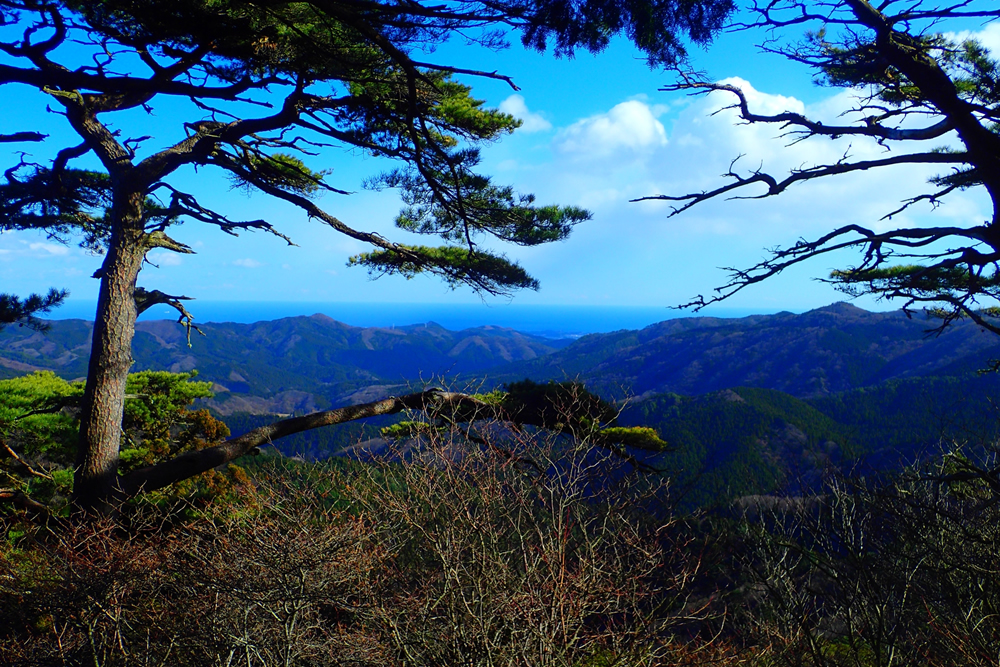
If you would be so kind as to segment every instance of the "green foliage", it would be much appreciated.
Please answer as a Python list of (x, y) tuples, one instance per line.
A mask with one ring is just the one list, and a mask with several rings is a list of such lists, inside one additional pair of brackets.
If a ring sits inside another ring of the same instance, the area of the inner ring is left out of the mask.
[(2, 485), (19, 489), (31, 496), (40, 499), (47, 499), (57, 495), (64, 496), (72, 489), (72, 471), (78, 427), (73, 413), (83, 395), (83, 384), (70, 383), (49, 372), (37, 372), (17, 379), (0, 381), (0, 433), (5, 449), (0, 452), (0, 474), (3, 478)]
[(68, 294), (65, 290), (50, 289), (46, 295), (32, 294), (22, 299), (10, 294), (0, 294), (0, 328), (7, 324), (18, 323), (19, 326), (26, 326), (39, 331), (45, 331), (51, 326), (37, 319), (36, 315), (47, 312), (61, 304)]
[[(42, 500), (67, 495), (71, 490), (78, 438), (78, 414), (85, 384), (78, 382), (68, 382), (48, 370), (0, 382), (0, 438), (9, 451), (0, 452), (0, 472), (5, 478), (4, 485), (11, 484), (36, 499)], [(122, 426), (123, 434), (121, 456), (123, 473), (149, 465), (182, 452), (214, 445), (230, 434), (226, 425), (209, 414), (207, 410), (189, 410), (195, 399), (211, 396), (210, 383), (191, 381), (195, 374), (145, 371), (129, 375)]]
[(0, 381), (0, 422), (3, 426), (5, 438), (15, 438), (26, 455), (46, 453), (66, 465), (72, 457), (71, 444), (75, 436), (73, 418), (68, 408), (76, 407), (83, 394), (83, 383), (70, 383), (49, 371), (40, 371), (16, 379)]
[(991, 441), (1000, 436), (1000, 429), (996, 421), (995, 398), (1000, 387), (1000, 378), (995, 374), (982, 375), (971, 373), (953, 377), (911, 378), (894, 380), (882, 384), (826, 397), (810, 399), (808, 403), (833, 420), (843, 425), (841, 429), (856, 446), (853, 454), (875, 457), (885, 465), (918, 459), (924, 454), (938, 450), (940, 442)]
[[(697, 397), (661, 394), (628, 404), (619, 419), (622, 424), (652, 427), (668, 441), (671, 448), (649, 461), (668, 470), (682, 509), (724, 505), (740, 497), (760, 494), (817, 492), (831, 473), (857, 468), (875, 472), (897, 471), (915, 462), (939, 455), (944, 445), (977, 448), (974, 443), (991, 443), (1000, 438), (995, 403), (1000, 386), (999, 375), (967, 372), (955, 377), (905, 378), (824, 397), (801, 399), (776, 390), (744, 387)], [(957, 471), (962, 460), (956, 453), (947, 459)]]
[[(453, 243), (467, 243), (471, 237), (484, 232), (504, 241), (526, 246), (561, 240), (568, 236), (573, 225), (590, 219), (590, 213), (577, 207), (537, 206), (533, 195), (515, 193), (511, 186), (494, 186), (491, 179), (470, 171), (480, 160), (479, 150), (469, 148), (455, 151), (447, 160), (420, 165), (420, 169), (397, 170), (384, 174), (369, 182), (369, 186), (377, 189), (385, 187), (401, 189), (405, 207), (396, 219), (397, 226), (408, 231), (423, 234), (436, 234)], [(465, 96), (458, 102), (446, 100), (472, 117), (447, 118), (462, 125), (450, 125), (450, 130), (482, 138), (491, 138), (516, 127), (516, 120), (495, 111), (480, 111), (481, 102), (467, 97), (468, 89), (462, 86)], [(445, 109), (445, 113), (452, 114), (454, 109)], [(433, 173), (433, 179), (427, 179), (428, 173)]]
[(527, 379), (506, 385), (504, 389), (472, 396), (480, 405), (478, 412), (472, 411), (446, 415), (437, 424), (426, 421), (400, 421), (379, 430), (383, 438), (401, 439), (436, 435), (454, 427), (454, 419), (481, 422), (499, 421), (512, 424), (518, 431), (528, 426), (558, 434), (568, 434), (580, 445), (606, 447), (621, 455), (629, 455), (629, 448), (660, 453), (669, 449), (655, 429), (643, 426), (615, 426), (619, 411), (611, 404), (588, 390), (579, 382), (550, 382), (542, 384)]
[(831, 272), (830, 277), (846, 292), (856, 295), (868, 293), (889, 293), (905, 289), (915, 296), (928, 297), (951, 291), (956, 292), (993, 290), (1000, 287), (1000, 271), (995, 269), (985, 274), (981, 268), (973, 272), (966, 267), (929, 267), (918, 265), (894, 265), (896, 266), (862, 269), (839, 270)]
[(434, 425), (427, 422), (421, 421), (404, 420), (380, 429), (380, 435), (385, 438), (390, 439), (402, 439), (415, 437), (429, 433), (435, 429)]
[(503, 407), (513, 421), (555, 430), (588, 431), (613, 423), (617, 417), (618, 411), (608, 402), (586, 389), (582, 383), (573, 381), (537, 383), (529, 379), (507, 384)]
[(649, 451), (660, 452), (666, 451), (670, 446), (662, 439), (655, 429), (648, 427), (609, 427), (600, 430), (600, 438), (605, 442), (626, 447)]
[(23, 163), (5, 172), (6, 182), (0, 183), (0, 230), (44, 229), (55, 238), (63, 240), (79, 234), (81, 246), (91, 250), (101, 249), (111, 232), (104, 214), (111, 205), (111, 180), (106, 173), (77, 169), (62, 169), (56, 170)]
[(229, 429), (224, 423), (211, 417), (207, 410), (189, 411), (189, 407), (197, 398), (212, 397), (211, 383), (191, 381), (196, 373), (173, 373), (162, 371), (145, 371), (129, 375), (126, 391), (132, 397), (126, 400), (123, 418), (123, 444), (120, 454), (122, 461), (122, 474), (184, 452), (216, 444), (229, 435)]
[(357, 30), (342, 22), (328, 22), (306, 2), (292, 2), (262, 6), (231, 0), (153, 0), (149, 3), (130, 0), (73, 0), (65, 3), (98, 30), (135, 44), (151, 43), (167, 54), (176, 49), (192, 49), (208, 43), (213, 45), (209, 71), (213, 77), (232, 82), (242, 78), (285, 74), (302, 75), (310, 81), (334, 78), (353, 68), (371, 68), (387, 65), (386, 55), (367, 45)]
[(698, 397), (689, 397), (667, 394), (650, 397), (627, 405), (619, 418), (622, 424), (651, 428), (669, 441), (669, 448), (651, 449), (662, 453), (652, 458), (651, 463), (668, 471), (679, 507), (688, 509), (724, 506), (741, 496), (775, 492), (790, 485), (815, 485), (821, 481), (827, 463), (842, 463), (856, 455), (846, 429), (805, 402), (778, 391), (762, 389), (739, 388), (735, 390)]
[(686, 57), (685, 43), (674, 32), (685, 32), (695, 44), (705, 44), (714, 32), (722, 27), (730, 13), (736, 9), (736, 3), (726, 0), (707, 2), (693, 0), (644, 2), (639, 0), (622, 3), (611, 0), (591, 0), (587, 2), (568, 2), (560, 0), (540, 0), (536, 2), (520, 4), (518, 8), (526, 18), (522, 43), (541, 52), (553, 41), (556, 55), (570, 56), (580, 47), (594, 52), (601, 51), (607, 46), (614, 35), (620, 32), (626, 35), (646, 54), (649, 66), (674, 65)]
[[(429, 132), (428, 138), (440, 144), (441, 148), (450, 149), (456, 147), (460, 140), (493, 140), (511, 132), (521, 123), (509, 115), (484, 106), (484, 101), (471, 97), (471, 87), (454, 81), (449, 73), (422, 69), (419, 81), (411, 82), (406, 74), (395, 69), (385, 69), (375, 78), (369, 77), (350, 82), (348, 89), (352, 96), (339, 115), (341, 120), (350, 123), (353, 132), (370, 142), (369, 151), (389, 155), (399, 147), (399, 133), (407, 131), (406, 116), (415, 110), (426, 116)], [(478, 152), (456, 152), (454, 164), (468, 168), (478, 162)], [(420, 93), (417, 100), (407, 99), (407, 90), (411, 84), (416, 86)], [(440, 165), (444, 154), (425, 156), (435, 165)], [(375, 179), (370, 185), (378, 186), (382, 179)]]
[(267, 155), (248, 154), (242, 166), (244, 170), (235, 171), (230, 175), (235, 187), (242, 187), (249, 194), (253, 188), (252, 182), (246, 176), (252, 175), (255, 181), (265, 183), (286, 191), (308, 196), (317, 194), (325, 172), (314, 172), (300, 159), (292, 155), (284, 153), (274, 153)]
[(455, 246), (432, 247), (420, 246), (397, 246), (391, 250), (382, 250), (355, 255), (350, 258), (349, 265), (366, 266), (373, 275), (401, 275), (409, 279), (423, 273), (429, 273), (441, 277), (453, 288), (463, 284), (473, 284), (486, 292), (500, 293), (509, 288), (522, 288), (537, 289), (539, 285), (521, 266), (501, 256), (482, 251), (471, 251), (466, 248)]
[[(880, 100), (896, 108), (929, 103), (928, 91), (915, 82), (886, 56), (886, 49), (875, 40), (859, 39), (846, 45), (838, 45), (826, 41), (827, 32), (823, 30), (808, 35), (817, 52), (825, 53), (826, 61), (821, 68), (821, 81), (827, 85), (839, 87), (867, 87), (875, 91)], [(890, 38), (906, 49), (914, 60), (936, 61), (949, 76), (960, 97), (971, 104), (990, 105), (1000, 102), (1000, 86), (998, 82), (998, 63), (981, 43), (974, 40), (955, 42), (938, 33), (914, 34), (896, 31)]]

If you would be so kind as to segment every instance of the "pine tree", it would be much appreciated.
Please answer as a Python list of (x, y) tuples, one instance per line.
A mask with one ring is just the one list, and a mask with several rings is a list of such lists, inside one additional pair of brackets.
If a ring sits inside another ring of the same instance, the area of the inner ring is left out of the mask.
[[(590, 214), (575, 207), (545, 206), (476, 172), (478, 145), (514, 130), (517, 120), (485, 106), (455, 74), (506, 79), (501, 75), (419, 60), (416, 56), (460, 30), (489, 47), (502, 46), (505, 30), (518, 29), (526, 46), (570, 56), (578, 49), (601, 51), (614, 35), (624, 34), (644, 50), (651, 65), (675, 64), (685, 55), (679, 34), (704, 42), (732, 10), (731, 0), (531, 0), (424, 3), (393, 0), (311, 0), (306, 2), (221, 0), (0, 0), (3, 28), (0, 83), (33, 86), (47, 104), (61, 113), (80, 141), (60, 148), (50, 164), (31, 163), (23, 156), (7, 170), (0, 186), (0, 229), (42, 229), (55, 238), (75, 238), (106, 257), (96, 276), (101, 282), (81, 424), (74, 494), (82, 506), (98, 506), (132, 488), (118, 473), (122, 413), (136, 317), (155, 303), (169, 303), (192, 325), (182, 297), (136, 286), (139, 273), (150, 249), (190, 254), (192, 248), (170, 235), (181, 222), (209, 224), (231, 234), (257, 230), (291, 241), (268, 220), (238, 220), (211, 208), (173, 184), (178, 171), (193, 167), (221, 172), (235, 184), (285, 202), (315, 220), (372, 248), (350, 260), (376, 273), (429, 274), (494, 295), (538, 284), (521, 266), (481, 246), (484, 236), (527, 246), (563, 239)], [(406, 206), (395, 221), (401, 229), (443, 238), (443, 246), (405, 245), (353, 227), (317, 205), (316, 194), (343, 191), (307, 162), (314, 153), (331, 144), (398, 161), (400, 167), (382, 176), (375, 185), (400, 189)], [(193, 114), (176, 122), (184, 137), (165, 147), (146, 149), (156, 141), (128, 125), (129, 114), (172, 100), (190, 100)], [(161, 481), (194, 473), (181, 465), (158, 476)], [(19, 141), (48, 141), (41, 134), (17, 129)], [(73, 168), (85, 156), (100, 162), (101, 169)]]

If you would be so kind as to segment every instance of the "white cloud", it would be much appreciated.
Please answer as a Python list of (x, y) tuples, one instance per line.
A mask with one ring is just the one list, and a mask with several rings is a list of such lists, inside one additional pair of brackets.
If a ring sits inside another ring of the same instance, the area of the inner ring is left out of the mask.
[[(717, 92), (664, 110), (639, 99), (628, 100), (596, 116), (581, 119), (558, 134), (553, 142), (552, 161), (519, 175), (536, 193), (548, 200), (583, 206), (594, 212), (594, 220), (579, 226), (569, 247), (582, 256), (591, 251), (619, 257), (636, 255), (635, 265), (654, 275), (684, 282), (671, 267), (692, 264), (694, 255), (704, 256), (705, 266), (750, 266), (766, 255), (762, 248), (790, 245), (800, 238), (813, 238), (852, 221), (876, 229), (913, 225), (940, 224), (941, 215), (958, 225), (981, 221), (982, 204), (974, 197), (961, 193), (946, 201), (936, 215), (921, 204), (890, 220), (879, 220), (907, 199), (927, 190), (927, 178), (938, 171), (934, 166), (902, 166), (831, 177), (794, 185), (780, 196), (750, 201), (729, 201), (724, 196), (698, 205), (676, 217), (667, 218), (677, 202), (657, 201), (630, 204), (628, 200), (657, 194), (680, 195), (715, 189), (731, 181), (723, 176), (737, 156), (743, 156), (732, 169), (745, 176), (760, 168), (780, 179), (797, 169), (838, 162), (846, 153), (851, 161), (886, 157), (886, 148), (864, 138), (813, 138), (796, 144), (776, 125), (741, 123), (735, 110), (724, 109), (736, 100), (731, 94)], [(754, 111), (769, 114), (792, 111), (830, 123), (850, 123), (852, 118), (840, 115), (857, 105), (856, 92), (841, 91), (810, 105), (792, 96), (763, 92), (742, 79), (726, 80), (741, 87)], [(561, 246), (545, 246), (524, 262), (535, 267), (556, 265)], [(765, 185), (755, 184), (732, 194), (749, 197), (765, 194)], [(822, 275), (841, 260), (833, 259), (829, 265), (818, 262), (812, 275)], [(891, 146), (894, 152), (908, 147)]]
[(161, 250), (154, 250), (147, 254), (147, 260), (154, 265), (162, 267), (167, 266), (178, 266), (182, 264), (182, 259), (180, 255), (171, 251)]
[(244, 258), (242, 259), (237, 259), (232, 262), (233, 265), (251, 269), (258, 268), (264, 265), (260, 262), (251, 258)]
[(560, 132), (555, 141), (555, 147), (560, 153), (589, 158), (605, 158), (612, 155), (648, 153), (667, 144), (665, 127), (657, 120), (654, 110), (641, 100), (630, 100), (617, 105), (605, 113), (580, 120)]
[[(720, 84), (730, 85), (740, 89), (747, 100), (749, 107), (757, 113), (766, 114), (776, 114), (786, 111), (798, 113), (802, 113), (806, 110), (804, 103), (793, 97), (781, 95), (763, 93), (755, 89), (750, 82), (738, 77), (733, 77), (720, 80)], [(723, 104), (715, 103), (718, 108), (735, 102), (736, 98), (730, 93), (720, 92), (711, 94), (719, 99), (724, 97)]]
[[(928, 191), (927, 179), (942, 169), (926, 165), (902, 165), (840, 175), (794, 184), (778, 196), (757, 201), (726, 202), (721, 199), (699, 205), (675, 219), (679, 224), (688, 218), (692, 227), (710, 216), (728, 217), (743, 239), (766, 233), (771, 245), (786, 245), (800, 237), (813, 237), (852, 221), (879, 231), (898, 227), (940, 224), (939, 215), (951, 218), (958, 224), (978, 222), (976, 193), (960, 193), (947, 198), (935, 217), (929, 206), (919, 204), (890, 219), (881, 219), (907, 199)], [(781, 179), (796, 170), (822, 165), (878, 159), (914, 149), (894, 143), (884, 147), (867, 137), (812, 138), (797, 143), (777, 124), (748, 125), (740, 121), (736, 110), (721, 110), (735, 101), (732, 95), (714, 93), (682, 112), (674, 126), (675, 134), (690, 135), (700, 141), (674, 142), (669, 152), (671, 168), (660, 171), (657, 192), (679, 194), (713, 189), (731, 181), (721, 176), (735, 156), (743, 156), (732, 169), (745, 177), (758, 168)], [(858, 115), (847, 113), (858, 106), (857, 91), (841, 91), (815, 103), (806, 104), (796, 98), (758, 91), (748, 82), (736, 79), (725, 81), (741, 87), (753, 111), (770, 115), (789, 110), (829, 124), (852, 124)], [(747, 197), (766, 193), (761, 183), (731, 194)], [(714, 225), (701, 225), (701, 229), (709, 234)]]
[[(738, 109), (730, 108), (737, 99), (730, 92), (718, 91), (706, 96), (683, 111), (674, 123), (672, 149), (668, 152), (671, 162), (682, 165), (676, 172), (680, 180), (701, 187), (721, 185), (720, 174), (727, 171), (732, 160), (740, 157), (733, 170), (743, 174), (759, 169), (779, 177), (797, 169), (835, 163), (846, 158), (850, 161), (885, 157), (887, 149), (871, 139), (863, 137), (842, 137), (835, 139), (818, 136), (799, 142), (800, 135), (790, 134), (794, 129), (778, 123), (747, 124), (740, 118)], [(794, 97), (758, 91), (749, 81), (732, 77), (721, 82), (737, 86), (743, 93), (752, 112), (764, 115), (792, 112), (829, 124), (852, 125), (851, 110), (859, 104), (856, 91), (842, 91), (810, 105)], [(851, 177), (822, 182), (838, 182), (834, 189), (841, 190)], [(879, 180), (878, 171), (865, 176), (868, 181)]]
[(529, 110), (522, 95), (514, 94), (504, 100), (498, 107), (501, 112), (509, 114), (522, 121), (522, 124), (518, 131), (526, 133), (545, 131), (549, 130), (552, 126), (550, 122), (544, 118), (541, 114), (529, 111)]
[(29, 248), (34, 251), (48, 253), (46, 254), (57, 256), (69, 255), (69, 249), (65, 246), (57, 244), (36, 242), (29, 244)]
[(1000, 58), (1000, 24), (996, 23), (990, 23), (983, 28), (983, 30), (977, 32), (971, 31), (951, 32), (945, 33), (945, 37), (956, 42), (961, 42), (970, 39), (974, 39), (979, 42), (990, 51), (993, 58)]

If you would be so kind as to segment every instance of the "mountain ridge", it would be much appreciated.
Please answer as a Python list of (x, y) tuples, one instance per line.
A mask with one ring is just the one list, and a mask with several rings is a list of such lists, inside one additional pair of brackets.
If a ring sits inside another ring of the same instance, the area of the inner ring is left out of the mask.
[[(201, 379), (211, 381), (218, 395), (207, 403), (219, 412), (300, 413), (345, 403), (369, 401), (446, 377), (452, 383), (489, 387), (529, 377), (537, 381), (577, 379), (608, 398), (643, 397), (666, 393), (697, 395), (743, 386), (778, 390), (800, 398), (818, 398), (899, 378), (962, 374), (986, 366), (990, 357), (1000, 357), (1000, 341), (969, 322), (957, 322), (939, 336), (926, 335), (934, 321), (909, 318), (900, 311), (873, 313), (842, 302), (800, 314), (782, 313), (734, 318), (691, 317), (668, 320), (640, 329), (586, 335), (574, 341), (548, 339), (492, 325), (454, 332), (432, 322), (398, 327), (353, 327), (321, 314), (245, 324), (231, 323), (201, 325), (207, 337), (195, 335), (189, 348), (185, 330), (173, 320), (140, 321), (133, 347), (137, 369), (198, 370)], [(33, 370), (52, 370), (71, 380), (85, 375), (92, 324), (82, 320), (54, 321), (48, 334), (13, 327), (0, 332), (0, 376), (9, 377)]]
[(529, 377), (538, 380), (576, 378), (603, 394), (623, 397), (622, 386), (638, 397), (671, 392), (695, 396), (740, 385), (776, 389), (802, 398), (829, 395), (902, 377), (916, 377), (978, 369), (987, 366), (990, 355), (1000, 356), (1000, 340), (985, 333), (971, 322), (957, 322), (940, 335), (927, 335), (934, 322), (914, 319), (899, 311), (873, 313), (844, 302), (800, 314), (782, 313), (730, 319), (697, 317), (669, 320), (638, 330), (589, 335), (550, 355), (494, 370), (505, 380)]
[[(551, 340), (500, 327), (482, 327), (453, 332), (433, 323), (395, 327), (353, 327), (322, 315), (291, 318), (248, 324), (231, 323), (199, 325), (207, 336), (194, 334), (189, 348), (184, 328), (169, 320), (139, 321), (133, 344), (135, 370), (156, 369), (178, 372), (197, 370), (201, 379), (212, 382), (219, 395), (207, 403), (223, 414), (238, 411), (282, 413), (320, 409), (362, 393), (370, 396), (373, 387), (395, 387), (444, 374), (476, 374), (495, 366), (550, 353), (569, 341)], [(92, 324), (82, 320), (52, 321), (48, 333), (12, 328), (0, 331), (0, 376), (9, 377), (34, 370), (51, 370), (68, 379), (82, 378), (86, 373)]]

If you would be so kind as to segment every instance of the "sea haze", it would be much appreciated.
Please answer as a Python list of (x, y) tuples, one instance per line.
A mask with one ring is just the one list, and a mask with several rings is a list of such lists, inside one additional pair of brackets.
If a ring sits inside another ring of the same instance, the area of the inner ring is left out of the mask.
[[(186, 305), (198, 322), (222, 322), (251, 323), (320, 313), (352, 326), (363, 327), (392, 327), (434, 322), (449, 330), (456, 331), (489, 325), (499, 326), (550, 338), (576, 338), (586, 334), (639, 329), (665, 320), (692, 316), (691, 312), (666, 307), (534, 305), (511, 303), (485, 304), (397, 303), (362, 303), (207, 301), (193, 300)], [(76, 319), (93, 320), (95, 307), (93, 302), (71, 300), (48, 316), (52, 319)], [(717, 308), (704, 310), (700, 315), (732, 318), (777, 311)], [(175, 319), (177, 312), (166, 306), (155, 306), (142, 315), (141, 320)]]

